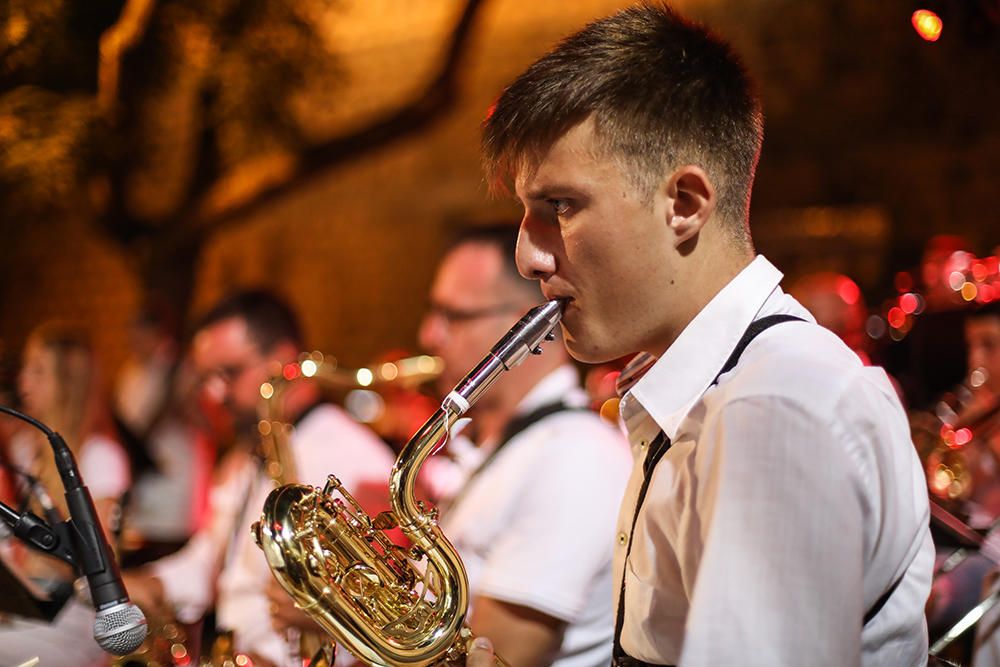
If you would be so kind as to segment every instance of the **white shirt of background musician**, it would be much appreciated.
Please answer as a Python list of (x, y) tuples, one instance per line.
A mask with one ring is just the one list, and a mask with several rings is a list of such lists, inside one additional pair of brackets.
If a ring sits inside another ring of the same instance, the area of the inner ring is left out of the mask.
[[(249, 527), (258, 517), (274, 484), (259, 471), (256, 461), (246, 456), (230, 462), (212, 493), (213, 520), (209, 526), (195, 535), (181, 551), (154, 564), (155, 574), (163, 581), (168, 598), (178, 611), (178, 619), (187, 622), (195, 621), (211, 604), (217, 587), (216, 611), (218, 627), (233, 630), (237, 649), (256, 653), (280, 665), (287, 655), (286, 641), (272, 629), (266, 589), (272, 577), (263, 553), (253, 542)], [(388, 497), (387, 482), (394, 459), (391, 450), (368, 429), (358, 424), (339, 408), (332, 405), (321, 405), (312, 410), (295, 428), (290, 441), (301, 483), (322, 487), (328, 474), (335, 474), (347, 490), (372, 512), (384, 509)], [(253, 490), (247, 495), (248, 483), (252, 477)]]
[[(549, 415), (514, 436), (468, 484), (442, 516), (441, 528), (458, 550), (468, 572), (472, 593), (531, 608), (568, 623), (554, 667), (606, 667), (610, 660), (613, 623), (611, 573), (612, 541), (616, 514), (630, 466), (629, 453), (622, 435), (589, 410), (572, 410)], [(562, 400), (570, 406), (586, 407), (587, 401), (575, 369), (567, 364), (548, 375), (523, 399), (516, 412), (524, 415), (543, 405)], [(483, 455), (458, 446), (452, 450), (457, 456), (472, 455), (475, 465), (459, 461), (458, 469), (469, 471), (478, 467)]]
[[(709, 303), (622, 401), (621, 410), (636, 460), (618, 520), (619, 537), (614, 559), (615, 591), (626, 577), (625, 621), (621, 645), (631, 657), (654, 663), (690, 666), (775, 665), (924, 665), (927, 642), (923, 610), (929, 590), (933, 558), (924, 475), (910, 440), (907, 419), (883, 370), (864, 366), (852, 352), (778, 287), (782, 274), (759, 256)], [(661, 429), (674, 443), (657, 466), (637, 521), (628, 563), (624, 562), (647, 445)], [(787, 312), (808, 321), (780, 323), (763, 333), (746, 349), (736, 369), (709, 386), (753, 319)], [(876, 618), (862, 631), (862, 616), (901, 575), (901, 583)]]

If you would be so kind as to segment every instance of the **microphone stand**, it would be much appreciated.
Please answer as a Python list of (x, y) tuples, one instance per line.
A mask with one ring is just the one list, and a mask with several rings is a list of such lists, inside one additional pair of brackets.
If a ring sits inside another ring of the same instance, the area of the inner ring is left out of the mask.
[(73, 567), (79, 575), (79, 569), (69, 537), (69, 520), (54, 527), (30, 511), (19, 512), (0, 501), (0, 519), (10, 528), (13, 535), (30, 547), (41, 552), (54, 556)]
[[(48, 523), (40, 517), (27, 510), (21, 512), (0, 501), (0, 519), (10, 528), (13, 535), (30, 547), (41, 552), (56, 557), (70, 565), (79, 575), (79, 568), (71, 538), (72, 526), (69, 520), (59, 523), (52, 520), (58, 517), (58, 513), (47, 514), (52, 524)], [(0, 404), (0, 412), (26, 422), (44, 432), (48, 430), (40, 422), (29, 416)], [(36, 479), (11, 465), (5, 463), (4, 467), (25, 478), (32, 487), (37, 483)]]

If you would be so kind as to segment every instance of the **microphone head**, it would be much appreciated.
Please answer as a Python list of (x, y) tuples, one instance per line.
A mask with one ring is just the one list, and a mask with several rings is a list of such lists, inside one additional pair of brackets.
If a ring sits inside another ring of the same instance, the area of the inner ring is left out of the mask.
[(137, 650), (144, 640), (147, 633), (147, 622), (141, 610), (134, 604), (130, 602), (125, 602), (97, 611), (94, 623), (94, 637), (99, 646), (105, 651), (112, 654), (122, 656), (127, 655)]

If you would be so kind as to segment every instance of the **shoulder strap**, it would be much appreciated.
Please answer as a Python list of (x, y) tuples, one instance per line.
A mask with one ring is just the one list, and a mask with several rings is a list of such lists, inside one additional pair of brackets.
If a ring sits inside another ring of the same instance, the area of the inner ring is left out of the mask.
[(769, 328), (780, 323), (790, 321), (805, 321), (800, 317), (788, 314), (778, 314), (763, 317), (752, 322), (743, 335), (722, 368), (716, 376), (712, 384), (716, 384), (721, 376), (735, 368), (742, 354), (752, 341), (759, 335)]
[[(649, 445), (643, 465), (644, 476), (638, 495), (627, 544), (617, 609), (613, 650), (612, 665), (647, 665), (626, 655), (620, 643), (624, 620), (626, 570), (631, 551), (635, 526), (655, 468), (671, 445), (670, 439), (661, 431)], [(750, 343), (759, 335), (772, 326), (788, 321), (803, 321), (801, 317), (785, 314), (779, 314), (764, 317), (752, 322), (738, 342), (731, 354), (713, 381), (713, 385), (717, 383), (721, 375), (735, 368), (742, 354)]]

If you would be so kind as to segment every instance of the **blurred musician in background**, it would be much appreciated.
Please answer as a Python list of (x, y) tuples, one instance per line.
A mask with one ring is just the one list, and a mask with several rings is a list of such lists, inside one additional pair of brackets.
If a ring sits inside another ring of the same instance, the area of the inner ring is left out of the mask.
[(202, 413), (202, 403), (198, 400), (195, 374), (189, 362), (181, 356), (178, 327), (170, 309), (157, 303), (141, 307), (129, 326), (129, 354), (117, 376), (114, 395), (114, 412), (125, 444), (132, 453), (132, 458), (144, 464), (135, 467), (135, 483), (130, 491), (124, 519), (122, 542), (122, 563), (125, 567), (141, 564), (176, 551), (202, 523), (206, 514), (207, 495), (215, 458), (214, 443), (216, 439)]
[[(267, 291), (247, 291), (225, 298), (201, 320), (193, 337), (191, 355), (205, 391), (223, 404), (234, 420), (239, 443), (221, 462), (211, 493), (211, 522), (196, 533), (183, 549), (144, 568), (126, 574), (126, 584), (134, 600), (154, 616), (176, 615), (184, 623), (194, 622), (215, 603), (217, 626), (233, 632), (237, 651), (249, 654), (257, 667), (283, 664), (289, 651), (285, 638), (273, 629), (267, 589), (272, 577), (263, 553), (252, 542), (248, 526), (257, 519), (273, 483), (265, 473), (257, 447), (259, 443), (257, 407), (261, 399), (260, 388), (276, 364), (295, 362), (303, 346), (299, 326), (290, 308)], [(334, 473), (350, 488), (359, 489), (358, 498), (374, 513), (386, 507), (385, 484), (394, 459), (389, 448), (370, 431), (355, 422), (338, 407), (322, 401), (318, 387), (304, 380), (286, 394), (285, 411), (295, 428), (290, 440), (295, 466), (304, 484), (323, 485), (328, 474)]]
[[(983, 598), (983, 581), (992, 579), (1000, 562), (1000, 533), (994, 524), (1000, 516), (1000, 302), (992, 302), (969, 312), (964, 323), (969, 373), (966, 400), (950, 419), (950, 432), (968, 430), (970, 440), (956, 449), (942, 441), (938, 432), (938, 452), (933, 452), (928, 463), (928, 475), (939, 502), (944, 503), (972, 527), (981, 530), (991, 529), (979, 551), (968, 550), (960, 557), (949, 558), (959, 547), (946, 531), (938, 537), (939, 567), (941, 574), (935, 579), (928, 605), (928, 621), (932, 637), (939, 636), (951, 627)], [(1000, 657), (1000, 637), (994, 637), (999, 615), (994, 612), (984, 617), (977, 630), (979, 645), (976, 664), (995, 665)], [(935, 487), (934, 481), (942, 465), (947, 465), (950, 473), (960, 475), (965, 488), (959, 498), (949, 504), (945, 486)], [(971, 634), (964, 638), (955, 655), (965, 656), (973, 640)]]
[[(475, 633), (489, 635), (510, 665), (607, 666), (613, 625), (611, 562), (615, 515), (630, 467), (628, 450), (621, 436), (587, 408), (588, 399), (563, 347), (555, 343), (507, 374), (470, 410), (471, 424), (447, 443), (459, 470), (457, 493), (443, 508), (442, 529), (457, 548), (468, 570), (472, 597), (470, 624)], [(520, 277), (513, 261), (517, 228), (502, 225), (472, 229), (460, 236), (441, 261), (431, 288), (430, 306), (420, 328), (420, 342), (427, 352), (443, 357), (445, 367), (439, 386), (449, 392), (523, 313), (543, 299), (537, 285)]]
[[(72, 450), (106, 532), (117, 524), (120, 502), (131, 482), (130, 461), (116, 438), (98, 374), (98, 365), (86, 334), (82, 329), (52, 322), (39, 327), (28, 337), (18, 384), (23, 410), (61, 434)], [(51, 625), (36, 621), (16, 620), (0, 623), (0, 664), (18, 664), (39, 656), (43, 665), (104, 665), (109, 658), (93, 640), (94, 610), (71, 597)], [(11, 439), (6, 458), (15, 471), (12, 477), (21, 498), (33, 512), (53, 523), (68, 517), (62, 484), (48, 441), (36, 429), (20, 428)], [(4, 563), (28, 577), (56, 598), (69, 595), (75, 575), (70, 567), (61, 561), (30, 549), (13, 539), (2, 544)]]
[(917, 290), (925, 301), (925, 309), (915, 320), (912, 328), (904, 339), (887, 346), (881, 356), (884, 366), (901, 384), (909, 409), (926, 409), (931, 402), (960, 383), (969, 369), (965, 368), (966, 354), (963, 338), (963, 328), (968, 304), (949, 283), (957, 261), (968, 252), (969, 244), (965, 239), (952, 235), (935, 235), (926, 242), (921, 261)]

